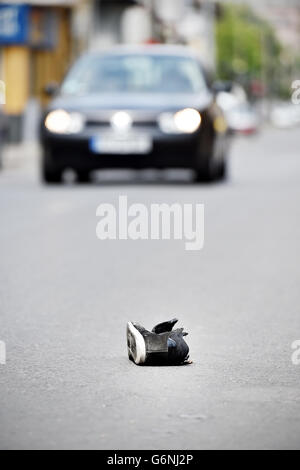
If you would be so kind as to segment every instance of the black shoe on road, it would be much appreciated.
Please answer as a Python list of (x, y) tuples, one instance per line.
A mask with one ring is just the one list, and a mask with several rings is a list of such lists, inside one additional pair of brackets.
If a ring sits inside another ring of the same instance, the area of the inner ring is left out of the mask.
[(183, 337), (187, 336), (183, 329), (173, 330), (174, 326), (179, 320), (175, 319), (168, 322), (162, 323), (154, 327), (151, 333), (139, 324), (130, 322), (127, 325), (127, 342), (129, 359), (138, 365), (178, 365), (187, 363), (189, 356), (189, 348)]

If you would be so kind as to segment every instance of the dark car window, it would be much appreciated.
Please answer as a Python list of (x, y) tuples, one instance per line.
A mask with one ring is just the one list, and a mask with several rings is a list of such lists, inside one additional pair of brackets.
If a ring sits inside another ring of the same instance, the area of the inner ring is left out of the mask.
[(202, 71), (197, 61), (190, 58), (173, 56), (141, 55), (123, 55), (121, 56), (87, 57), (78, 62), (67, 77), (62, 87), (62, 93), (71, 95), (76, 94), (121, 93), (197, 93), (206, 88), (206, 82)]

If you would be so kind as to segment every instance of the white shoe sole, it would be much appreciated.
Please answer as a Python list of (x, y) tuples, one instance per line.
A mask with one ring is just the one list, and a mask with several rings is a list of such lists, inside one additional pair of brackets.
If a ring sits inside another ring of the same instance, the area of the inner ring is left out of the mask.
[(142, 335), (135, 327), (133, 323), (129, 322), (127, 325), (127, 335), (128, 355), (130, 359), (131, 359), (138, 365), (144, 364), (146, 360), (146, 347), (144, 339)]

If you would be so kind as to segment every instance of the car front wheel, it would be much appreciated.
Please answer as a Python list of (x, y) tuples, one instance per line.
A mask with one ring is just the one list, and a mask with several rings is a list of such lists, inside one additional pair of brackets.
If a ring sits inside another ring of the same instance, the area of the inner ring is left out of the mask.
[(90, 181), (90, 173), (89, 171), (85, 171), (81, 170), (82, 171), (77, 171), (77, 179), (78, 183), (82, 184), (89, 183)]
[(195, 182), (199, 183), (204, 182), (212, 182), (217, 178), (218, 174), (218, 170), (216, 166), (216, 164), (213, 158), (214, 157), (209, 156), (203, 161), (202, 162), (201, 167), (196, 169), (195, 172)]
[(48, 157), (47, 159), (47, 154), (46, 151), (42, 158), (41, 169), (41, 177), (43, 182), (47, 184), (58, 184), (62, 182), (62, 172), (61, 170), (56, 168), (50, 163)]

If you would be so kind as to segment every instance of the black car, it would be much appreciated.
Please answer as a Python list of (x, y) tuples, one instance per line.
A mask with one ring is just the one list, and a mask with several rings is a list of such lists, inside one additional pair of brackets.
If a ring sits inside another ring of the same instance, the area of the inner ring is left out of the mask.
[(217, 106), (214, 93), (208, 85), (204, 71), (196, 56), (188, 48), (181, 46), (152, 45), (132, 47), (121, 46), (102, 53), (94, 53), (83, 56), (71, 70), (49, 106), (43, 118), (41, 136), (43, 149), (42, 172), (44, 181), (48, 183), (60, 182), (64, 169), (71, 168), (77, 171), (79, 181), (87, 181), (91, 171), (99, 169), (124, 168), (140, 169), (151, 168), (187, 168), (195, 170), (197, 181), (223, 178), (226, 173), (226, 155), (228, 147), (228, 135), (227, 126), (222, 110)]

